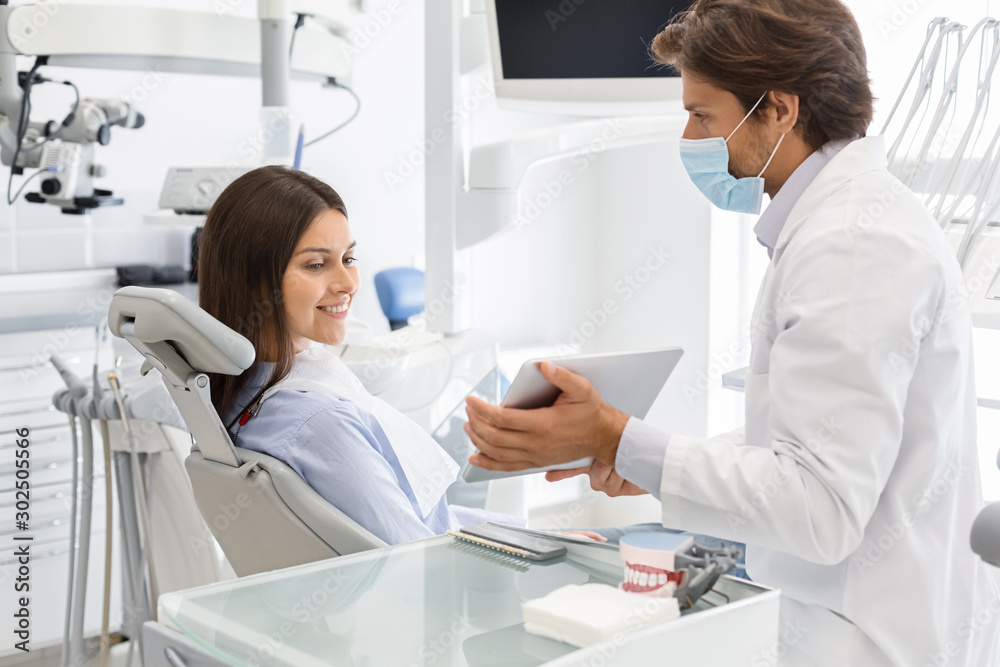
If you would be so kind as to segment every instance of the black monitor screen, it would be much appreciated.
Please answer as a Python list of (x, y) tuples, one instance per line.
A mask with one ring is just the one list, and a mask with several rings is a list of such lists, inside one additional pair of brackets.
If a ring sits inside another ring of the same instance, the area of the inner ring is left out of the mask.
[(649, 45), (653, 38), (674, 16), (689, 7), (692, 0), (495, 0), (503, 73), (504, 79), (537, 79), (624, 78), (677, 76), (672, 68), (660, 66), (651, 59)]

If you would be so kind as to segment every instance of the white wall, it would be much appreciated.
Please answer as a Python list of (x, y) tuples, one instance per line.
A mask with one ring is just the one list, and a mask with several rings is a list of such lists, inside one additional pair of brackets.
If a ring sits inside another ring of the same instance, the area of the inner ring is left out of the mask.
[(845, 0), (858, 21), (865, 42), (876, 101), (876, 118), (871, 133), (876, 133), (881, 129), (885, 114), (889, 111), (916, 57), (919, 46), (923, 43), (928, 23), (935, 17), (943, 16), (971, 27), (981, 19), (992, 14), (995, 18), (1000, 5), (990, 0), (957, 0), (945, 2), (941, 0)]

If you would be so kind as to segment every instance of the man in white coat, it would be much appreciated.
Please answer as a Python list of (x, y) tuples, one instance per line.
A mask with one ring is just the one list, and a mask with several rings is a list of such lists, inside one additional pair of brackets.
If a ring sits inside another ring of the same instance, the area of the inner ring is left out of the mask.
[(921, 202), (887, 170), (882, 137), (864, 137), (873, 111), (864, 47), (854, 18), (839, 0), (699, 0), (658, 35), (652, 49), (658, 60), (680, 70), (689, 118), (681, 144), (681, 158), (697, 187), (721, 208), (756, 213), (765, 191), (772, 199), (754, 230), (771, 257), (751, 323), (752, 351), (746, 385), (746, 430), (707, 439), (668, 434), (608, 406), (585, 379), (546, 363), (541, 371), (564, 392), (554, 408), (526, 411), (503, 409), (469, 398), (467, 431), (480, 452), (470, 462), (494, 470), (520, 470), (596, 456), (590, 468), (548, 474), (551, 480), (588, 473), (593, 487), (612, 495), (652, 493), (663, 502), (663, 525), (747, 543), (746, 568), (751, 579), (782, 590), (779, 656), (788, 665), (1000, 666), (1000, 594), (990, 572), (969, 548), (970, 525), (983, 504), (978, 462), (970, 314), (961, 271), (945, 237)]

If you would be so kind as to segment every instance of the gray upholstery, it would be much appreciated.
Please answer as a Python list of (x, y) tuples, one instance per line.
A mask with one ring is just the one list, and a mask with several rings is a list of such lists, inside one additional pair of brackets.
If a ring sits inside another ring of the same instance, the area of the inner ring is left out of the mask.
[(972, 528), (971, 547), (983, 560), (1000, 568), (1000, 502), (994, 502), (986, 507), (975, 520)]
[(247, 463), (238, 468), (207, 460), (196, 449), (185, 461), (200, 511), (225, 552), (235, 572), (240, 576), (278, 569), (375, 548), (386, 545), (326, 501), (285, 464), (264, 454), (237, 448), (238, 455)]
[(191, 367), (205, 373), (239, 374), (253, 363), (256, 353), (249, 341), (217, 320), (193, 303), (176, 292), (165, 289), (128, 286), (116, 291), (109, 310), (109, 327), (114, 335), (124, 337), (120, 331), (122, 323), (134, 320), (136, 337), (146, 343), (168, 342), (176, 348)]
[(237, 574), (242, 576), (385, 546), (386, 544), (331, 505), (284, 463), (260, 453), (234, 447), (211, 402), (207, 372), (237, 375), (251, 365), (255, 356), (251, 343), (175, 292), (163, 289), (127, 287), (115, 292), (109, 312), (109, 326), (113, 334), (129, 341), (148, 360), (143, 369), (156, 368), (198, 445), (185, 461), (198, 507)]
[[(1000, 568), (1000, 502), (994, 502), (982, 510), (973, 524), (970, 543), (973, 551), (979, 555), (984, 561)], [(997, 461), (998, 468), (1000, 468), (1000, 452), (998, 452)]]

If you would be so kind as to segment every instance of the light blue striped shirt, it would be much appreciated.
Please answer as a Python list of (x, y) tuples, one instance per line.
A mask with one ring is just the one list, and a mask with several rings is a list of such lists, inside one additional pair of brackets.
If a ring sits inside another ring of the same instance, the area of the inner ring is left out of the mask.
[[(524, 526), (524, 521), (514, 517), (448, 504), (444, 495), (426, 517), (421, 517), (417, 501), (392, 446), (375, 417), (351, 401), (323, 393), (280, 389), (263, 403), (258, 413), (239, 429), (235, 442), (237, 446), (269, 455), (287, 464), (325, 499), (353, 520), (388, 544), (396, 544), (441, 534), (448, 530), (491, 520)], [(251, 380), (223, 421), (228, 425), (253, 397), (262, 384)]]

